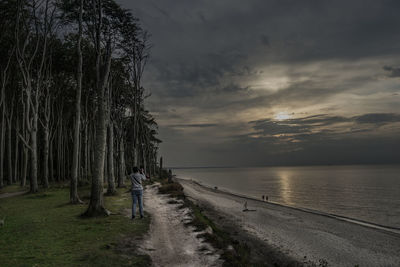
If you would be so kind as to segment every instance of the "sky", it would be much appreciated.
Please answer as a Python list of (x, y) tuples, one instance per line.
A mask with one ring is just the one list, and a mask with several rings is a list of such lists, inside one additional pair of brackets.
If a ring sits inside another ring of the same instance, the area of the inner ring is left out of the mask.
[(143, 80), (144, 86), (151, 95), (146, 104), (159, 123), (160, 152), (167, 166), (184, 167), (207, 166), (241, 166), (400, 163), (400, 1), (396, 0), (290, 0), (199, 0), (195, 1), (179, 0), (117, 0), (123, 7), (131, 9), (134, 15), (140, 19), (143, 28), (150, 32), (152, 45), (151, 56)]

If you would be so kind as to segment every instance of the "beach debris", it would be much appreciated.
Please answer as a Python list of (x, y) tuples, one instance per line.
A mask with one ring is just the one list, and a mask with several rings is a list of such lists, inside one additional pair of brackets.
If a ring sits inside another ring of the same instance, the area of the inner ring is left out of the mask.
[(244, 204), (244, 207), (243, 212), (255, 211), (257, 210), (248, 209), (247, 202), (247, 200)]
[(247, 202), (247, 200), (244, 204), (244, 210), (242, 211), (248, 211)]

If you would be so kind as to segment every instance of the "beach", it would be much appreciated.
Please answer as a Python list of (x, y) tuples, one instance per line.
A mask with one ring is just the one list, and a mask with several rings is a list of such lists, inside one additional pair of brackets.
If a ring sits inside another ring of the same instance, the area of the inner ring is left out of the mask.
[[(193, 181), (182, 179), (176, 179), (182, 185), (187, 196), (201, 206), (206, 214), (217, 224), (233, 233), (237, 239), (249, 242), (255, 257), (269, 259), (274, 258), (274, 261), (286, 265), (295, 265), (299, 263), (334, 266), (400, 266), (400, 233), (395, 229), (380, 228), (375, 226), (355, 222), (321, 213), (293, 208), (273, 203), (264, 202), (232, 194), (203, 186)], [(245, 201), (250, 211), (243, 212)]]

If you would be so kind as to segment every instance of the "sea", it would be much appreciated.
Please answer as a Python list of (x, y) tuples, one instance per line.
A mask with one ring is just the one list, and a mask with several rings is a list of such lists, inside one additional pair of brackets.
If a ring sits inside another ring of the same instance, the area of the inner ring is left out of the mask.
[(400, 228), (400, 165), (347, 165), (345, 166), (309, 166), (275, 167), (227, 168), (174, 168), (173, 173), (179, 178), (190, 179), (212, 188), (217, 187), (221, 190), (262, 200), (263, 195), (268, 197), (268, 201), (294, 207), (312, 210), (336, 215), (393, 228)]

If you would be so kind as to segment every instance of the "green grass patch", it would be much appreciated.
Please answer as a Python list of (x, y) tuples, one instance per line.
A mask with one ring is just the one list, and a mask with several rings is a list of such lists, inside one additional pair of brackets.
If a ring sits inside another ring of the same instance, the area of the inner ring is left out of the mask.
[[(126, 193), (126, 189), (119, 189), (119, 194), (115, 196), (105, 197), (105, 207), (112, 212), (112, 216), (97, 218), (83, 218), (79, 216), (86, 210), (87, 205), (68, 205), (69, 193), (68, 189), (53, 188), (33, 195), (25, 195), (3, 199), (0, 199), (0, 219), (5, 218), (4, 226), (0, 226), (0, 266), (150, 266), (150, 258), (146, 255), (139, 255), (135, 253), (136, 242), (142, 235), (148, 231), (149, 223), (149, 216), (142, 220), (131, 221), (123, 210), (130, 209), (131, 205), (130, 195)], [(90, 191), (86, 188), (79, 191), (81, 196), (88, 195)]]

